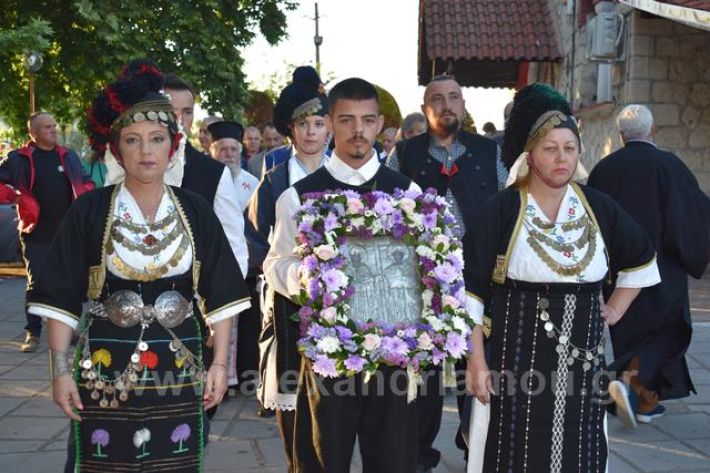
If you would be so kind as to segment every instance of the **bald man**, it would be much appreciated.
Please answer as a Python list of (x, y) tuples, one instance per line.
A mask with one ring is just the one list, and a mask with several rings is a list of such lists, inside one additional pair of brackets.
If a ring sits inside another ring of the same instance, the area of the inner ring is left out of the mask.
[(222, 117), (212, 116), (212, 115), (204, 118), (201, 123), (199, 129), (199, 133), (198, 138), (201, 146), (205, 153), (210, 154), (210, 146), (212, 142), (212, 137), (208, 129), (210, 125), (217, 122), (222, 121)]
[[(85, 174), (78, 156), (73, 150), (58, 145), (57, 124), (52, 115), (46, 112), (37, 112), (28, 119), (28, 130), (31, 141), (23, 147), (10, 152), (8, 156), (0, 162), (0, 203), (16, 203), (18, 206), (20, 238), (23, 256), (27, 271), (27, 295), (31, 294), (32, 286), (49, 250), (51, 241), (69, 207), (78, 196), (95, 187), (89, 176)], [(27, 313), (27, 321), (25, 339), (19, 349), (23, 352), (34, 352), (38, 348), (42, 326), (41, 317)]]

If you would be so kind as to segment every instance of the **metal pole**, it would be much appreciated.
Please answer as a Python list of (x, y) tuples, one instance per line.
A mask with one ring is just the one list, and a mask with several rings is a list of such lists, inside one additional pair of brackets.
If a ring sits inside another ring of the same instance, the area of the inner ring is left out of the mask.
[(35, 73), (29, 70), (29, 87), (30, 109), (30, 114), (35, 114)]
[(316, 70), (320, 76), (320, 46), (323, 42), (323, 38), (319, 34), (319, 19), (318, 4), (319, 3), (315, 2), (315, 32), (314, 41), (316, 53)]

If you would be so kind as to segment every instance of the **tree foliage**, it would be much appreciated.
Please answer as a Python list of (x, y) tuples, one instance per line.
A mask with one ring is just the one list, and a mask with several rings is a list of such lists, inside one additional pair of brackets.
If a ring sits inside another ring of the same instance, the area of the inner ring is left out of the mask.
[(245, 107), (244, 114), (245, 119), (244, 123), (251, 126), (255, 126), (261, 130), (265, 124), (272, 121), (273, 117), (273, 110), (275, 102), (273, 94), (268, 91), (250, 90), (249, 93), (249, 99)]
[(36, 75), (36, 101), (38, 110), (49, 110), (61, 122), (67, 123), (82, 118), (93, 97), (103, 84), (115, 78), (123, 64), (136, 57), (148, 57), (154, 59), (164, 71), (176, 73), (193, 83), (201, 94), (203, 108), (234, 117), (240, 116), (248, 97), (242, 70), (242, 52), (259, 31), (273, 45), (286, 35), (286, 11), (296, 7), (292, 0), (127, 0), (4, 0), (0, 16), (0, 117), (17, 132), (22, 133), (29, 110), (28, 75), (23, 66), (24, 55), (31, 50), (44, 53), (44, 66)]
[(380, 112), (384, 117), (384, 121), (383, 130), (390, 127), (399, 128), (402, 121), (402, 116), (395, 98), (385, 89), (379, 86), (375, 85), (378, 93), (380, 105), (379, 104)]

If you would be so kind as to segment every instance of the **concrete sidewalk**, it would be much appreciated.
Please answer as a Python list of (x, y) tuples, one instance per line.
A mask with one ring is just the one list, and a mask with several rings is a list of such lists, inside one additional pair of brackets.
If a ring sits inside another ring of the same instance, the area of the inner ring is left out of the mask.
[[(0, 279), (0, 471), (21, 471), (25, 473), (61, 473), (65, 459), (68, 422), (50, 399), (47, 365), (46, 338), (42, 339), (41, 350), (34, 354), (24, 354), (17, 351), (23, 336), (24, 316), (24, 278)], [(633, 432), (626, 431), (614, 417), (609, 420), (610, 451), (610, 471), (615, 473), (638, 472), (709, 472), (710, 467), (710, 282), (707, 275), (703, 280), (692, 284), (692, 301), (695, 330), (688, 358), (692, 376), (699, 394), (684, 400), (667, 402), (668, 415)], [(282, 445), (274, 419), (262, 419), (256, 416), (257, 405), (255, 400), (237, 396), (229, 399), (221, 405), (213, 422), (206, 462), (206, 472), (285, 472), (285, 461)], [(458, 422), (454, 397), (449, 396), (446, 400), (442, 427), (436, 445), (442, 452), (442, 460), (436, 472), (465, 472), (465, 467), (461, 454), (452, 443)], [(355, 457), (353, 471), (359, 471), (359, 462)]]

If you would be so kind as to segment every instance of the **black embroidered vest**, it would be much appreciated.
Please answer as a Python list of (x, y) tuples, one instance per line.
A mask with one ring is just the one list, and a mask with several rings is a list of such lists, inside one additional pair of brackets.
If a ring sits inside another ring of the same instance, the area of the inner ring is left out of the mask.
[(466, 229), (475, 228), (473, 216), (478, 208), (492, 195), (498, 191), (498, 181), (496, 167), (496, 142), (484, 137), (460, 131), (457, 138), (466, 147), (466, 152), (455, 161), (458, 171), (449, 177), (442, 172), (442, 164), (429, 154), (430, 135), (426, 133), (401, 142), (397, 144), (397, 154), (400, 171), (419, 185), (423, 191), (431, 187), (436, 189), (438, 194), (444, 196), (450, 188), (460, 208)]

